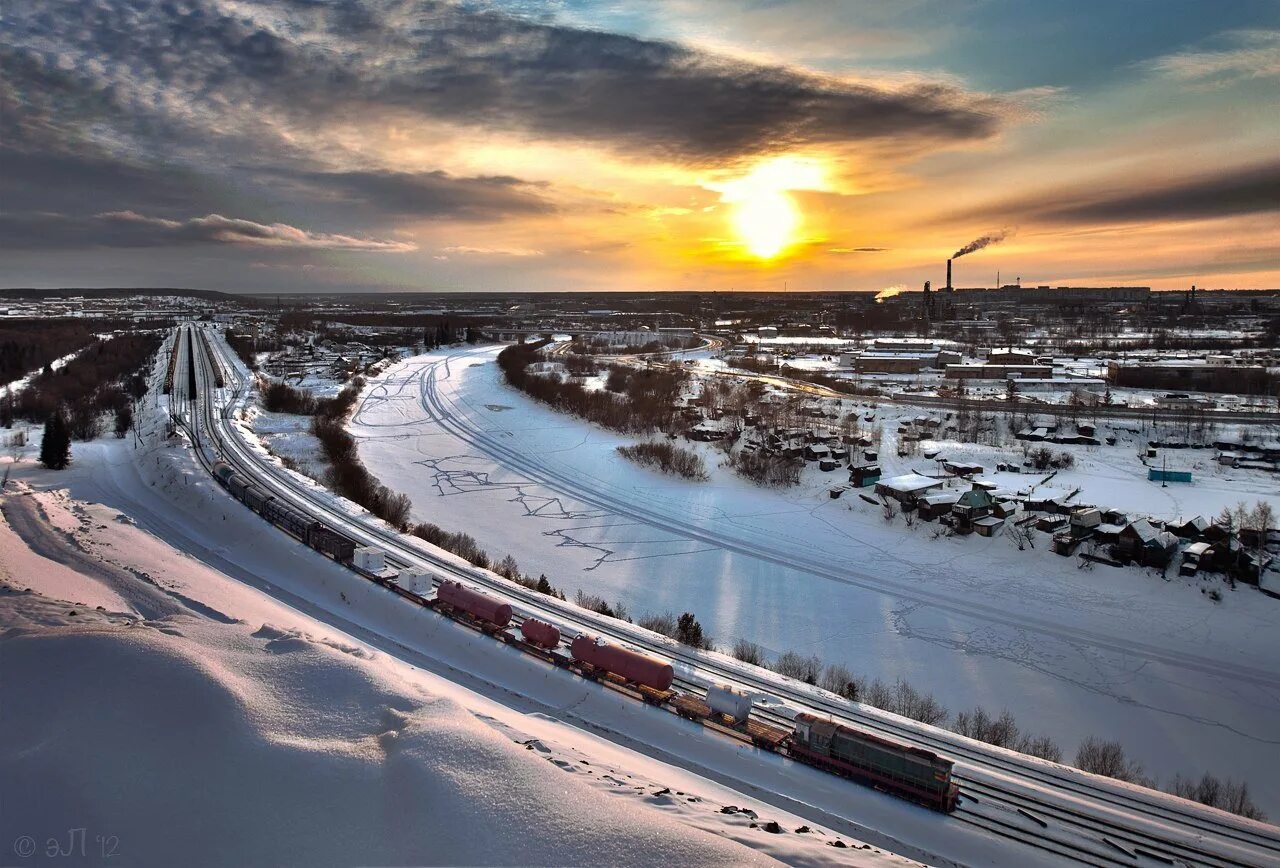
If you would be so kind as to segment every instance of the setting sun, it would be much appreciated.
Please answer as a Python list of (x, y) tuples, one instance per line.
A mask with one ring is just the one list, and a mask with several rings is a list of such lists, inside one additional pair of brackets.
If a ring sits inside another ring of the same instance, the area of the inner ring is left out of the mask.
[(780, 157), (756, 165), (748, 174), (737, 179), (712, 186), (722, 194), (722, 201), (733, 206), (731, 221), (733, 230), (748, 253), (757, 259), (771, 259), (780, 255), (797, 240), (803, 217), (789, 191), (804, 189), (824, 189), (826, 185), (824, 168), (815, 160), (794, 157)]
[(733, 218), (733, 224), (735, 232), (752, 255), (761, 259), (772, 259), (789, 245), (800, 222), (800, 215), (793, 201), (784, 191), (761, 191), (737, 204)]

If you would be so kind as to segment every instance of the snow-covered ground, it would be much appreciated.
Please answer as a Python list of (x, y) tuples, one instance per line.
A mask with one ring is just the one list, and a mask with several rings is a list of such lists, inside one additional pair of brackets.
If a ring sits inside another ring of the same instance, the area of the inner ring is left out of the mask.
[(319, 441), (311, 432), (312, 416), (265, 411), (256, 401), (246, 414), (252, 429), (268, 450), (292, 468), (314, 479), (322, 479), (329, 466)]
[[(1280, 812), (1280, 674), (1276, 667), (1280, 604), (1244, 587), (1213, 604), (1193, 581), (1169, 581), (1136, 569), (1081, 569), (1041, 547), (1021, 553), (1008, 538), (932, 538), (936, 525), (886, 525), (878, 509), (851, 495), (832, 501), (825, 488), (844, 477), (820, 475), (794, 491), (764, 491), (717, 467), (707, 483), (688, 483), (631, 465), (615, 453), (615, 446), (632, 441), (540, 407), (501, 383), (491, 349), (446, 350), (401, 362), (369, 385), (351, 426), (363, 459), (377, 477), (413, 498), (415, 518), (474, 534), (494, 556), (513, 552), (526, 573), (546, 572), (555, 585), (621, 599), (634, 614), (692, 610), (721, 645), (746, 637), (774, 652), (792, 649), (842, 663), (867, 676), (900, 677), (936, 694), (953, 712), (979, 705), (1012, 710), (1023, 728), (1054, 736), (1069, 757), (1086, 734), (1117, 738), (1157, 777), (1206, 771), (1248, 780), (1258, 802), (1273, 816)], [(1149, 503), (1186, 515), (1216, 510), (1215, 504), (1193, 502), (1192, 490), (1173, 491), (1132, 479), (1130, 469), (1100, 491), (1130, 510)], [(1275, 494), (1267, 491), (1234, 491), (1234, 480), (1221, 476), (1218, 497), (1231, 502)], [(1075, 469), (1091, 485), (1106, 471), (1099, 460)], [(930, 463), (919, 457), (886, 465), (886, 474)]]
[[(73, 468), (56, 474), (23, 462), (0, 503), (0, 648), (6, 701), (0, 704), (0, 836), (21, 860), (45, 859), (49, 840), (84, 855), (78, 861), (165, 865), (576, 864), (900, 864), (905, 861), (842, 831), (813, 821), (835, 781), (814, 771), (758, 762), (752, 752), (567, 675), (401, 601), (273, 530), (210, 483), (179, 439), (162, 445), (153, 426), (139, 449), (129, 440), (77, 444)], [(661, 760), (691, 750), (714, 778), (737, 765), (814, 781), (809, 801), (794, 802), (808, 819)], [(943, 818), (874, 795), (891, 809), (938, 823)], [(999, 844), (978, 838), (969, 853), (989, 862)], [(627, 747), (625, 738), (656, 734), (642, 753)]]

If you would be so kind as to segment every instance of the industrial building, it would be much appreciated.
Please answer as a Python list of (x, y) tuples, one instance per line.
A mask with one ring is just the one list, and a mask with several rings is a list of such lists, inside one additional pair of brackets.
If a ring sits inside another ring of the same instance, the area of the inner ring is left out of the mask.
[(950, 379), (981, 380), (1005, 380), (1013, 378), (1048, 379), (1053, 377), (1053, 367), (1049, 365), (1007, 364), (949, 364), (945, 366), (945, 378)]
[(1149, 389), (1187, 390), (1206, 392), (1246, 394), (1269, 394), (1275, 390), (1277, 378), (1269, 373), (1266, 368), (1258, 365), (1230, 365), (1190, 363), (1133, 363), (1112, 361), (1108, 365), (1108, 378), (1115, 386)]

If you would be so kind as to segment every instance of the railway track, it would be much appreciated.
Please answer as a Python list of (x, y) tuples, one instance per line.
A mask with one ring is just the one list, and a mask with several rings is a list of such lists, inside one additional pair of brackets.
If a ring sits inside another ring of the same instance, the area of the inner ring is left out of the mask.
[[(183, 423), (200, 445), (200, 429), (207, 430), (210, 442), (195, 450), (207, 470), (219, 456), (275, 494), (364, 544), (385, 549), (391, 567), (423, 569), (496, 591), (523, 609), (571, 633), (585, 630), (673, 660), (684, 688), (697, 692), (711, 683), (726, 683), (780, 697), (797, 706), (955, 758), (965, 804), (954, 818), (997, 835), (1085, 864), (1266, 865), (1280, 863), (1280, 830), (1083, 774), (1052, 764), (1016, 760), (1016, 755), (966, 741), (785, 682), (780, 677), (711, 656), (694, 653), (676, 644), (638, 633), (636, 629), (510, 583), (494, 575), (434, 554), (372, 521), (363, 520), (338, 507), (326, 496), (255, 453), (228, 424), (232, 413), (246, 398), (244, 379), (219, 340), (190, 341), (181, 331), (175, 340), (190, 346), (199, 394), (183, 396), (187, 407)], [(219, 401), (214, 368), (221, 369), (223, 382), (236, 384), (227, 401)], [(1038, 790), (1050, 786), (1056, 798)], [(1076, 837), (1058, 835), (1069, 828)]]

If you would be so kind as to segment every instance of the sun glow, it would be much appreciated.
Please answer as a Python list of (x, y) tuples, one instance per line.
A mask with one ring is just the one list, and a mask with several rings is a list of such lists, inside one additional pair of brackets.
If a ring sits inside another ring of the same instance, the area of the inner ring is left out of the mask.
[(763, 260), (774, 259), (795, 243), (804, 219), (789, 191), (805, 189), (818, 190), (826, 188), (825, 170), (816, 160), (796, 157), (779, 157), (756, 165), (744, 176), (711, 187), (721, 192), (722, 201), (733, 206), (732, 228), (750, 256)]

